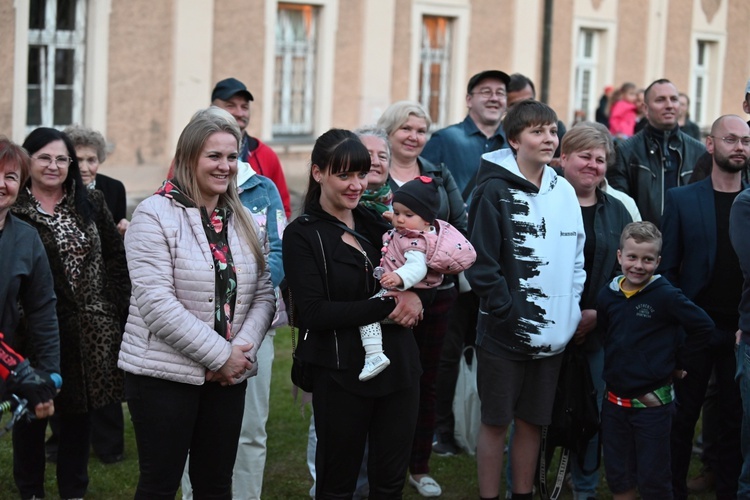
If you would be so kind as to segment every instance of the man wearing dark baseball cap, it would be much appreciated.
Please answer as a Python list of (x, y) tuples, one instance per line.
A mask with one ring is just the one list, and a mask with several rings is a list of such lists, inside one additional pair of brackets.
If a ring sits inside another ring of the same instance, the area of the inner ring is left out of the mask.
[(248, 126), (250, 117), (250, 101), (254, 101), (253, 95), (249, 92), (245, 84), (238, 80), (230, 77), (218, 82), (214, 88), (211, 97), (212, 105), (219, 107), (232, 114), (243, 134), (242, 142), (240, 146), (240, 160), (249, 163), (255, 172), (271, 179), (277, 187), (282, 199), (287, 218), (291, 216), (290, 196), (282, 167), (278, 157), (272, 149), (258, 139), (249, 135), (246, 130)]
[[(503, 71), (491, 69), (474, 74), (468, 81), (466, 99), (468, 113), (463, 121), (435, 132), (423, 149), (422, 156), (437, 165), (443, 163), (449, 169), (462, 193), (463, 200), (469, 205), (476, 182), (477, 173), (482, 155), (495, 150), (509, 147), (501, 123), (506, 111), (507, 87), (510, 81), (509, 75)], [(460, 452), (454, 437), (454, 420), (452, 405), (457, 379), (458, 366), (464, 344), (473, 343), (473, 338), (476, 334), (476, 321), (478, 310), (478, 298), (468, 287), (464, 279), (459, 279), (459, 295), (451, 315), (438, 370), (436, 412), (436, 441), (433, 445), (433, 452), (444, 457)]]

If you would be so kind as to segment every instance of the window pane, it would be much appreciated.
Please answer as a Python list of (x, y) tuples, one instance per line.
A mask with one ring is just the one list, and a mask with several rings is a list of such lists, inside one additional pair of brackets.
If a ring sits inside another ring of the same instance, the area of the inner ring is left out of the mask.
[(313, 102), (315, 77), (314, 66), (317, 45), (316, 26), (316, 9), (309, 5), (279, 4), (278, 21), (276, 27), (276, 52), (274, 78), (274, 116), (273, 133), (282, 135), (304, 135), (313, 133)]
[(419, 102), (426, 107), (433, 121), (432, 129), (436, 129), (445, 124), (447, 118), (448, 88), (451, 46), (450, 42), (451, 28), (451, 18), (431, 16), (424, 16), (422, 26), (422, 39), (420, 57), (420, 63)]
[(73, 90), (68, 88), (58, 89), (56, 88), (54, 92), (54, 125), (68, 125), (72, 123), (73, 97)]
[(30, 85), (37, 85), (41, 84), (41, 79), (44, 69), (44, 62), (46, 59), (46, 47), (42, 46), (29, 46), (27, 82)]
[(29, 85), (27, 89), (27, 125), (32, 126), (38, 126), (42, 124), (41, 111), (41, 90), (39, 86), (35, 86)]
[(57, 0), (57, 23), (56, 28), (57, 30), (72, 31), (75, 29), (76, 0)]
[(57, 49), (55, 53), (55, 85), (72, 85), (74, 80), (74, 57), (75, 51), (72, 49)]
[(43, 30), (45, 27), (45, 20), (46, 0), (30, 0), (30, 6), (29, 29), (35, 30), (36, 29)]

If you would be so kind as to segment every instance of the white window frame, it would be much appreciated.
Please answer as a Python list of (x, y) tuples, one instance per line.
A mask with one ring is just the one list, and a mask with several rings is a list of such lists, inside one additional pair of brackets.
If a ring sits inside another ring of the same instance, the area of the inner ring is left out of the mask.
[[(76, 0), (75, 29), (71, 31), (56, 29), (56, 20), (58, 0), (45, 0), (45, 18), (44, 29), (28, 29), (28, 51), (33, 46), (46, 47), (46, 51), (40, 49), (40, 83), (38, 87), (41, 92), (41, 123), (28, 124), (28, 117), (25, 131), (29, 132), (40, 126), (48, 126), (61, 128), (74, 123), (81, 123), (83, 114), (84, 67), (85, 61), (86, 0)], [(72, 85), (55, 85), (56, 50), (74, 50), (73, 64), (74, 68)], [(55, 91), (58, 89), (72, 89), (72, 115), (69, 123), (54, 123)], [(27, 83), (27, 89), (31, 89), (32, 85)]]
[[(450, 94), (450, 85), (449, 78), (452, 67), (452, 36), (454, 19), (450, 17), (429, 15), (424, 15), (422, 19), (422, 33), (420, 53), (420, 77), (421, 83), (419, 91), (419, 101), (431, 114), (432, 124), (431, 129), (436, 130), (450, 124), (448, 117), (448, 105)], [(425, 22), (427, 18), (442, 19), (445, 23), (445, 35), (443, 47), (434, 48), (430, 46), (430, 41), (428, 32)], [(440, 67), (438, 89), (433, 89), (431, 76), (433, 63)], [(430, 105), (433, 95), (437, 90), (438, 96), (437, 113), (432, 113)]]
[[(585, 26), (579, 29), (576, 45), (575, 68), (574, 107), (574, 113), (579, 110), (585, 111), (587, 121), (594, 121), (599, 96), (598, 89), (598, 68), (600, 48), (600, 31)], [(590, 41), (590, 53), (586, 54), (586, 47)], [(585, 82), (585, 75), (589, 76), (587, 86)]]
[[(291, 30), (282, 31), (283, 43), (279, 43), (278, 37), (280, 30), (290, 27), (290, 22), (283, 13), (284, 10), (280, 2), (277, 14), (278, 18), (275, 28), (276, 55), (275, 60), (281, 59), (281, 68), (275, 67), (275, 73), (273, 93), (274, 121), (272, 132), (275, 136), (311, 136), (314, 132), (314, 98), (316, 83), (315, 64), (318, 48), (318, 20), (320, 7), (313, 5), (304, 5), (311, 10), (310, 18), (305, 20), (309, 23), (307, 40), (301, 41), (291, 39)], [(304, 58), (304, 68), (301, 76), (294, 73), (295, 60)], [(294, 92), (302, 92), (301, 110), (294, 110)], [(302, 115), (298, 120), (293, 120), (293, 114)], [(299, 76), (304, 77), (304, 82), (296, 82)], [(280, 81), (275, 80), (280, 72)], [(291, 6), (299, 4), (283, 4)]]
[[(428, 16), (452, 18), (452, 41), (450, 49), (451, 70), (447, 76), (445, 114), (444, 120), (446, 125), (462, 120), (466, 114), (466, 84), (471, 75), (467, 75), (468, 44), (471, 10), (470, 0), (413, 0), (412, 6), (411, 29), (411, 64), (410, 69), (408, 99), (418, 101), (420, 95), (419, 82), (422, 69), (421, 58), (423, 17)], [(431, 117), (434, 121), (437, 117)]]
[[(266, 11), (265, 26), (276, 26), (278, 18), (278, 4), (303, 4), (318, 7), (317, 28), (318, 37), (315, 66), (316, 70), (315, 79), (313, 125), (313, 137), (332, 127), (333, 97), (333, 85), (323, 83), (332, 82), (334, 78), (334, 74), (336, 47), (336, 27), (338, 22), (339, 0), (286, 0), (282, 1), (274, 0), (266, 0)], [(274, 86), (276, 49), (275, 34), (275, 29), (266, 29), (264, 68), (264, 97), (260, 98), (256, 95), (256, 99), (261, 100), (264, 104), (262, 110), (262, 128), (264, 140), (275, 140), (273, 132), (273, 107), (272, 100)]]
[[(78, 98), (82, 115), (78, 116), (79, 123), (97, 130), (106, 136), (107, 120), (108, 74), (109, 29), (112, 0), (79, 0), (85, 3), (85, 60), (82, 89), (87, 89)], [(28, 69), (30, 0), (14, 0), (15, 14), (14, 65), (12, 120), (12, 136), (14, 141), (22, 142), (29, 130), (27, 126), (27, 83)]]

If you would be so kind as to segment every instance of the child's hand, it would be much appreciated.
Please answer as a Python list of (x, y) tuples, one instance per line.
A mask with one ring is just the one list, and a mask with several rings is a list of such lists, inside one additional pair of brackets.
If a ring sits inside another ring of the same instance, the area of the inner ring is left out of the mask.
[(384, 274), (380, 281), (382, 287), (389, 289), (399, 288), (403, 285), (403, 281), (401, 277), (397, 273), (393, 272), (389, 272)]
[(384, 213), (383, 211), (382, 217), (389, 222), (392, 222), (393, 218), (393, 212), (391, 211), (385, 211)]

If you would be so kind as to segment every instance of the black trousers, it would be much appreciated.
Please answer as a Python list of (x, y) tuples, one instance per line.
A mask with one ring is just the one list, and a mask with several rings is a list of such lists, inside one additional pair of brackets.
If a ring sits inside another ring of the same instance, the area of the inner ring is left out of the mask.
[(330, 377), (327, 371), (316, 368), (320, 372), (316, 373), (313, 394), (313, 404), (317, 437), (316, 464), (316, 499), (351, 499), (354, 492), (365, 446), (369, 436), (369, 452), (367, 462), (370, 490), (368, 499), (373, 500), (401, 498), (411, 451), (412, 440), (416, 424), (419, 398), (419, 384), (416, 378), (411, 387), (377, 398), (362, 397), (345, 390)]
[(711, 466), (716, 475), (716, 499), (731, 499), (736, 498), (739, 476), (742, 464), (742, 458), (740, 448), (740, 430), (742, 418), (742, 405), (739, 388), (734, 379), (736, 368), (736, 359), (734, 351), (734, 332), (717, 328), (713, 333), (708, 347), (696, 357), (684, 360), (687, 371), (686, 378), (674, 382), (676, 403), (671, 432), (671, 459), (674, 500), (685, 500), (687, 496), (686, 480), (690, 463), (695, 427), (703, 404), (707, 386), (713, 370), (716, 378), (718, 413), (721, 417), (718, 429), (718, 435), (712, 455), (715, 459)]
[(475, 345), (477, 317), (479, 305), (479, 298), (473, 291), (467, 291), (459, 294), (451, 312), (448, 329), (443, 341), (443, 347), (441, 356), (438, 366), (436, 389), (437, 394), (436, 405), (435, 430), (438, 435), (445, 434), (453, 436), (455, 424), (453, 412), (453, 401), (455, 393), (458, 375), (460, 358), (465, 345)]
[(236, 455), (243, 413), (246, 383), (223, 387), (217, 383), (208, 383), (198, 386), (127, 373), (125, 379), (126, 398), (132, 419), (138, 450), (140, 474), (135, 499), (149, 500), (174, 499), (179, 486), (187, 457), (190, 451), (189, 472), (195, 499), (218, 499), (231, 500), (232, 473)]
[[(76, 498), (85, 496), (89, 480), (87, 469), (88, 465), (90, 439), (90, 415), (86, 413), (71, 415), (59, 414), (58, 458), (56, 466), (58, 489), (61, 498)], [(13, 454), (14, 478), (22, 498), (44, 497), (44, 477), (46, 457), (45, 450), (45, 435), (48, 419), (30, 421), (20, 421), (13, 427)]]

